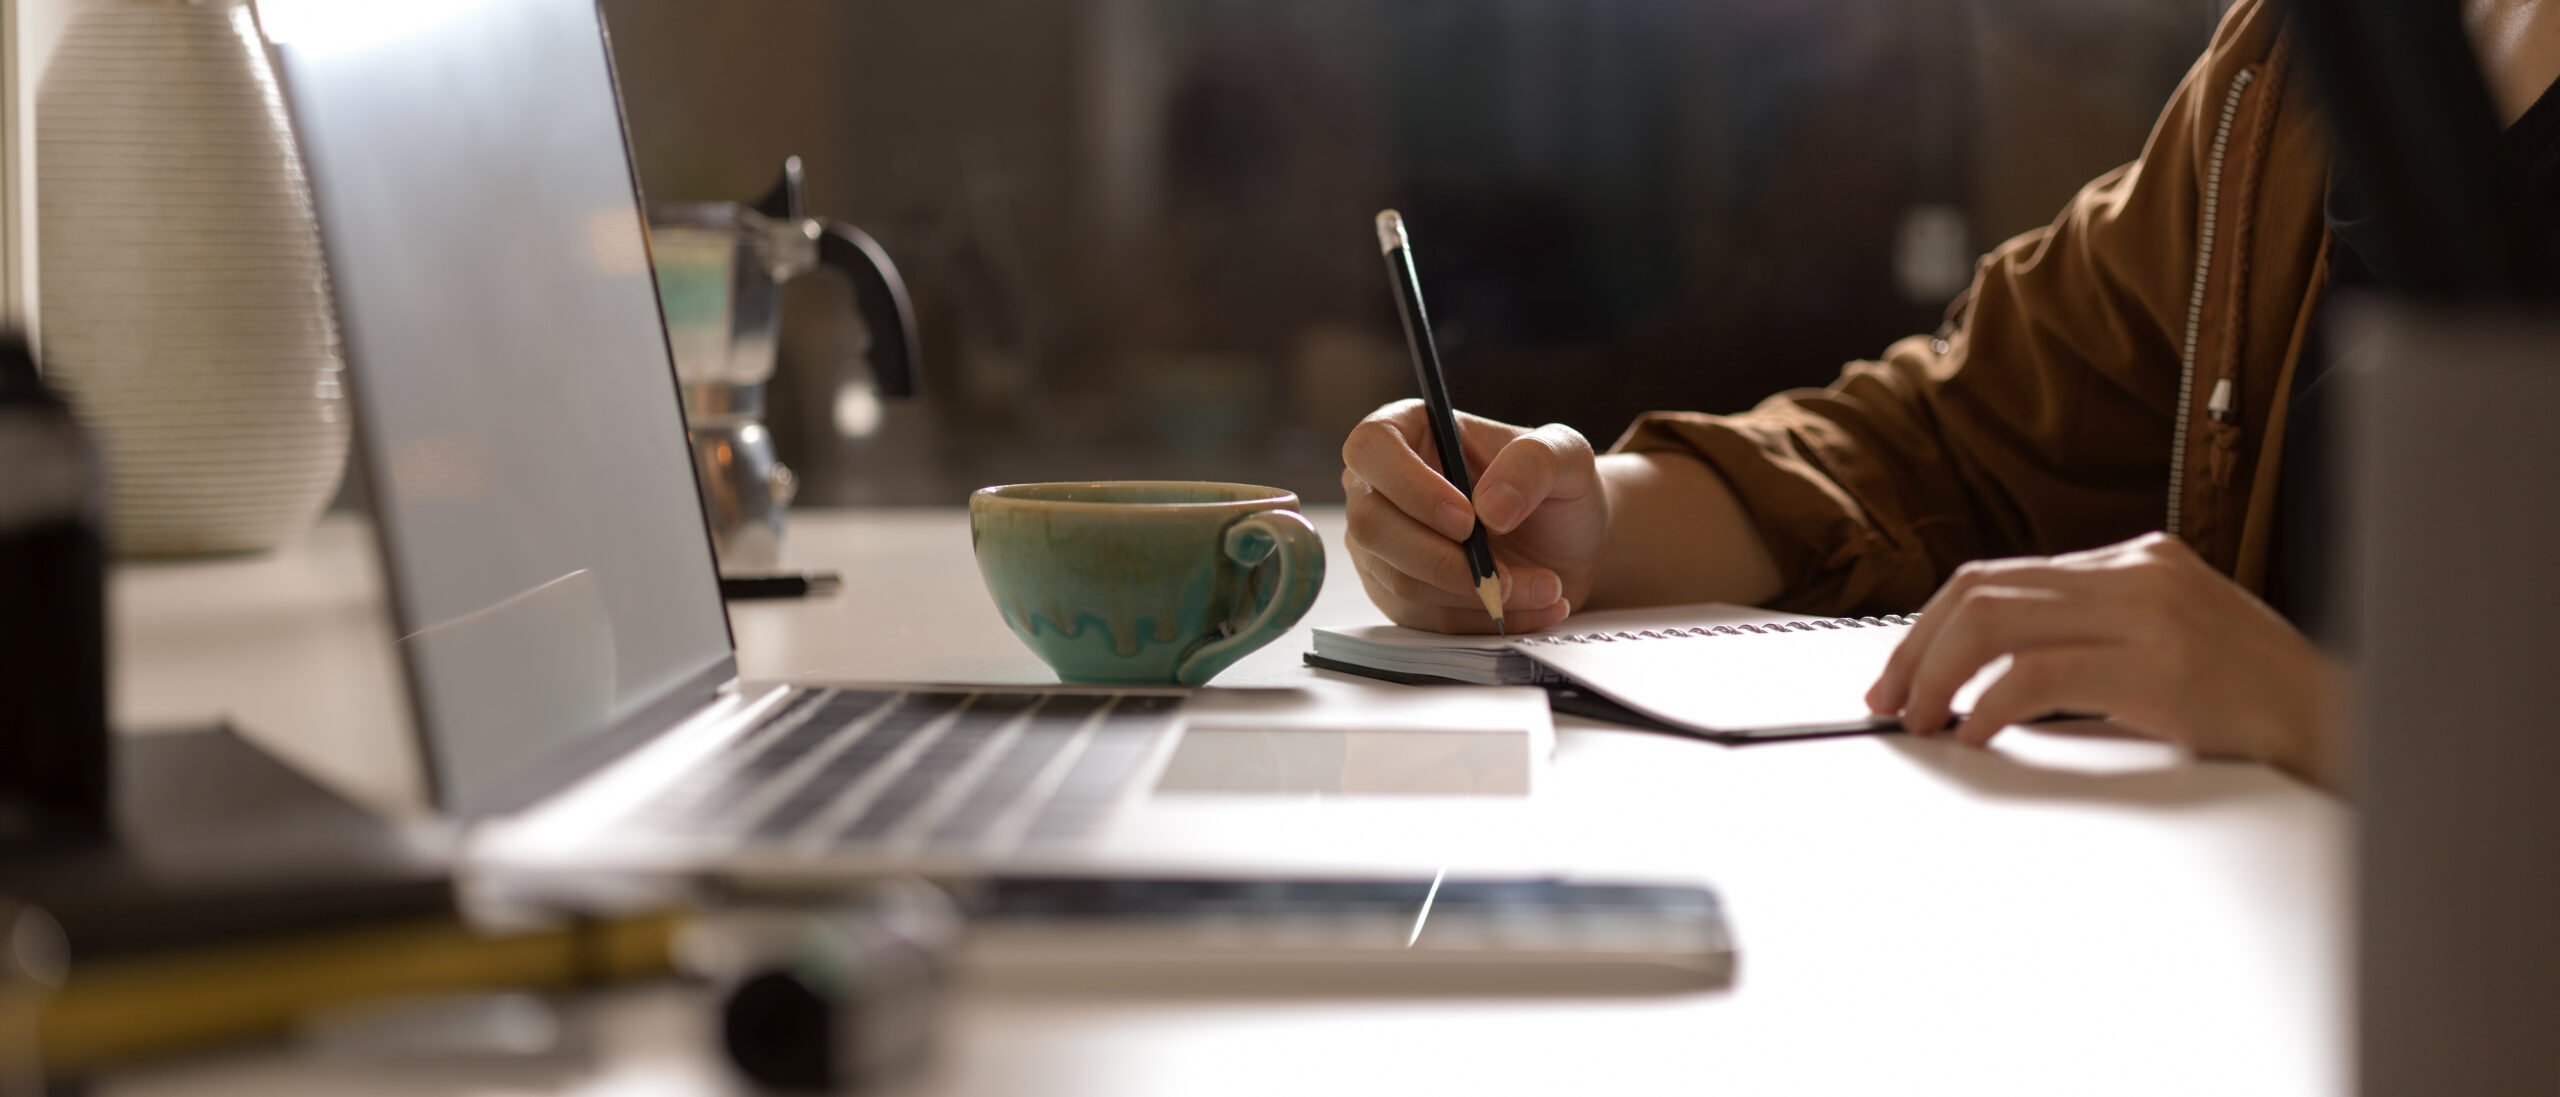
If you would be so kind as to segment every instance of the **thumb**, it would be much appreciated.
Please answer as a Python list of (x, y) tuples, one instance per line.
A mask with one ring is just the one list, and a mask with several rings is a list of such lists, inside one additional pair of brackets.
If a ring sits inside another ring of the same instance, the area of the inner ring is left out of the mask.
[(1579, 432), (1561, 424), (1549, 424), (1523, 434), (1503, 446), (1478, 479), (1474, 500), (1478, 518), (1494, 533), (1507, 533), (1519, 525), (1548, 499), (1579, 497), (1596, 481), (1595, 457), (1589, 442)]

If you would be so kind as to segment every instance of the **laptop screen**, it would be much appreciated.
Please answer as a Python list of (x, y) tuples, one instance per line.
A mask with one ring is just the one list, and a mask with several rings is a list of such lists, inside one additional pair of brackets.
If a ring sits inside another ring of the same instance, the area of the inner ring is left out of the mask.
[(348, 357), (362, 462), (383, 542), (400, 639), (438, 806), (468, 814), (507, 806), (619, 736), (706, 700), (734, 663), (689, 455), (608, 56), (594, 0), (418, 0), (397, 4), (267, 0), (259, 6), (305, 159)]

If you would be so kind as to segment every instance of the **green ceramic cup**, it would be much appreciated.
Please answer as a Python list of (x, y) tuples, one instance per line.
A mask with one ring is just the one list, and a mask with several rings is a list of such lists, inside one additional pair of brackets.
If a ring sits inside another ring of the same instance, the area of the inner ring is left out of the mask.
[(1066, 682), (1198, 686), (1287, 630), (1310, 608), (1322, 583), (1325, 559), (1320, 537), (1300, 512), (1296, 495), (1274, 488), (1209, 482), (1137, 481), (1011, 485), (980, 489), (970, 499), (972, 543), (985, 582), (1008, 626)]

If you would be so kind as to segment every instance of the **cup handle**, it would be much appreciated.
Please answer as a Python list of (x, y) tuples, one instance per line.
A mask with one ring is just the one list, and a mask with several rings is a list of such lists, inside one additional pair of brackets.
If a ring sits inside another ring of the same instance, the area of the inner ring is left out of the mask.
[(1278, 508), (1249, 515), (1227, 526), (1222, 549), (1231, 560), (1250, 569), (1277, 555), (1280, 570), (1271, 597), (1243, 630), (1199, 647), (1185, 656), (1176, 668), (1176, 680), (1183, 686), (1200, 687), (1239, 659), (1281, 635), (1298, 622), (1312, 604), (1322, 584), (1326, 558), (1320, 536), (1300, 513)]

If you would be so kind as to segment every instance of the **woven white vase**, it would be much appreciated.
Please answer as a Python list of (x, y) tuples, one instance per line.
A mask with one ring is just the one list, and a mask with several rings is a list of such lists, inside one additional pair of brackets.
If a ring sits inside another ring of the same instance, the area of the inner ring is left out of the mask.
[(279, 91), (250, 10), (239, 0), (88, 0), (68, 27), (47, 72), (37, 100), (39, 287), (46, 371), (100, 438), (111, 485), (111, 541), (125, 555), (235, 553), (269, 549), (313, 525), (344, 471), (350, 424), (340, 385), (341, 353), (304, 174)]

